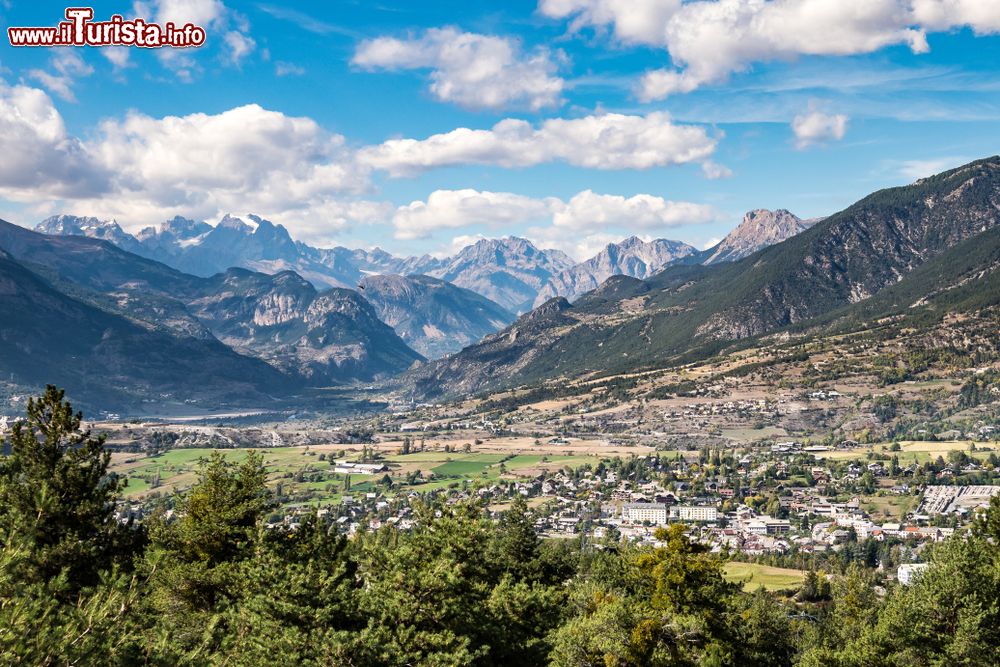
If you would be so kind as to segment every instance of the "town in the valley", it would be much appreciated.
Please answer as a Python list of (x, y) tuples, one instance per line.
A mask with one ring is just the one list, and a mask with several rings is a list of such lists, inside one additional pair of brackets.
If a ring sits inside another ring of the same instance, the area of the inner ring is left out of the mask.
[[(90, 426), (108, 436), (114, 471), (128, 480), (119, 515), (138, 519), (159, 508), (171, 513), (172, 499), (195, 481), (199, 463), (215, 449), (237, 460), (251, 450), (262, 451), (277, 502), (267, 524), (294, 528), (303, 517), (314, 513), (346, 536), (391, 525), (408, 530), (415, 520), (414, 505), (435, 502), (479, 504), (497, 518), (517, 496), (527, 501), (540, 537), (575, 541), (582, 548), (607, 549), (623, 540), (657, 545), (657, 529), (676, 522), (686, 525), (690, 537), (735, 560), (783, 565), (790, 573), (858, 560), (904, 583), (922, 567), (921, 552), (965, 525), (1000, 491), (1000, 430), (989, 402), (966, 407), (961, 382), (933, 376), (876, 387), (862, 375), (816, 383), (775, 384), (774, 377), (793, 377), (804, 362), (778, 362), (767, 372), (759, 370), (760, 358), (786, 359), (776, 348), (629, 381), (622, 390), (621, 378), (601, 379), (576, 391), (520, 390), (453, 403), (419, 404), (391, 395), (381, 411), (340, 418), (295, 414), (280, 419), (272, 414), (137, 421), (108, 416)], [(914, 409), (923, 410), (930, 395), (939, 407), (931, 418), (914, 419)], [(691, 383), (669, 397), (656, 388), (676, 384), (679, 373)], [(748, 360), (757, 370), (751, 375), (738, 371)]]

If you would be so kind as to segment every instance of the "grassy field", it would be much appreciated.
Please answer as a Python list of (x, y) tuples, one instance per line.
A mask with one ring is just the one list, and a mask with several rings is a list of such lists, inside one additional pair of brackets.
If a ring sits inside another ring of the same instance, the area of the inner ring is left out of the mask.
[[(431, 491), (469, 483), (492, 483), (500, 479), (531, 478), (544, 469), (551, 471), (597, 461), (593, 456), (499, 453), (494, 451), (449, 452), (439, 450), (417, 452), (404, 455), (387, 452), (382, 460), (389, 466), (388, 474), (395, 484), (395, 492)], [(280, 484), (283, 495), (291, 497), (291, 503), (337, 503), (344, 493), (345, 476), (334, 472), (334, 459), (357, 460), (358, 450), (315, 446), (262, 449), (270, 486), (276, 487)], [(196, 481), (199, 467), (212, 453), (213, 449), (174, 449), (163, 454), (151, 455), (117, 453), (113, 457), (111, 469), (127, 478), (126, 496), (141, 499), (157, 494), (168, 495), (188, 488)], [(351, 493), (355, 494), (376, 489), (384, 474), (365, 475), (351, 474)], [(230, 461), (238, 462), (246, 458), (249, 449), (224, 449), (219, 451)], [(412, 484), (407, 481), (412, 473), (420, 473), (420, 479)]]
[(877, 521), (882, 520), (902, 520), (907, 512), (916, 508), (919, 503), (919, 499), (913, 496), (907, 495), (877, 496), (861, 496), (861, 507)]
[(899, 443), (900, 447), (899, 451), (891, 451), (892, 443), (883, 443), (847, 450), (835, 450), (818, 454), (817, 457), (832, 460), (864, 460), (869, 453), (883, 454), (890, 457), (894, 455), (898, 456), (900, 465), (908, 465), (912, 463), (921, 463), (934, 459), (940, 456), (947, 458), (948, 452), (958, 450), (968, 452), (971, 456), (981, 459), (988, 457), (991, 451), (996, 451), (997, 447), (996, 443), (975, 443), (977, 452), (969, 452), (970, 440), (956, 441), (926, 442), (922, 441), (904, 441)]
[(761, 586), (770, 591), (778, 590), (797, 589), (805, 577), (805, 572), (800, 570), (780, 568), (762, 565), (736, 562), (727, 562), (724, 567), (724, 575), (727, 580), (734, 582), (742, 582), (744, 590), (750, 592)]

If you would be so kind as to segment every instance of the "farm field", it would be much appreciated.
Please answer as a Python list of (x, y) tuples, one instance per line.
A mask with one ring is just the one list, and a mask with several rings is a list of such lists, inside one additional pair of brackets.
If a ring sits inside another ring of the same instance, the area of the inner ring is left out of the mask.
[(898, 451), (891, 451), (891, 443), (882, 443), (846, 450), (835, 450), (816, 454), (817, 458), (833, 460), (864, 460), (869, 453), (875, 453), (889, 456), (896, 455), (901, 465), (908, 465), (912, 463), (923, 463), (941, 456), (947, 458), (948, 453), (955, 450), (966, 451), (971, 456), (981, 459), (988, 457), (991, 451), (997, 451), (997, 445), (993, 443), (976, 442), (976, 452), (969, 452), (970, 440), (933, 442), (925, 441), (904, 441), (899, 443), (900, 447)]
[[(518, 454), (519, 448), (504, 454), (493, 449), (487, 452), (420, 451), (404, 455), (384, 444), (373, 448), (380, 452), (379, 461), (387, 466), (388, 471), (371, 474), (351, 473), (350, 491), (345, 491), (346, 475), (334, 471), (336, 460), (360, 461), (361, 445), (330, 445), (270, 448), (260, 449), (268, 472), (268, 483), (273, 487), (281, 486), (282, 496), (293, 499), (294, 504), (322, 504), (338, 502), (344, 493), (363, 493), (377, 488), (394, 493), (422, 492), (476, 483), (493, 483), (534, 477), (542, 473), (599, 461), (601, 457), (574, 453), (561, 455), (544, 453)], [(173, 450), (158, 454), (114, 453), (110, 469), (128, 479), (124, 495), (138, 500), (185, 490), (196, 481), (199, 466), (217, 450), (228, 460), (237, 463), (246, 457), (250, 449), (229, 449), (192, 448)], [(383, 481), (387, 474), (394, 486), (389, 491)]]
[(735, 582), (742, 582), (745, 591), (750, 592), (762, 586), (768, 591), (791, 589), (798, 588), (805, 576), (805, 571), (756, 564), (737, 562), (729, 562), (724, 565), (724, 575), (727, 580)]

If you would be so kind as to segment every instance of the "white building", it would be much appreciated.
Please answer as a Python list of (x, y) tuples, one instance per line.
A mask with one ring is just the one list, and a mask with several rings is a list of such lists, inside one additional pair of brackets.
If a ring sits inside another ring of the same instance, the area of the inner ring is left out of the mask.
[(742, 529), (746, 532), (757, 535), (777, 534), (781, 534), (789, 532), (791, 523), (787, 520), (776, 519), (769, 516), (764, 515), (759, 517), (750, 519), (742, 523)]
[(624, 520), (633, 523), (642, 523), (646, 522), (656, 525), (662, 525), (667, 523), (668, 514), (667, 509), (667, 505), (662, 503), (626, 503), (622, 505), (622, 516)]
[(928, 568), (928, 564), (922, 563), (917, 563), (913, 564), (904, 564), (899, 566), (897, 572), (897, 580), (904, 585), (910, 585), (919, 575), (922, 572)]
[(717, 520), (718, 516), (718, 511), (716, 507), (712, 506), (679, 506), (670, 507), (670, 518), (681, 521), (706, 522), (713, 522)]

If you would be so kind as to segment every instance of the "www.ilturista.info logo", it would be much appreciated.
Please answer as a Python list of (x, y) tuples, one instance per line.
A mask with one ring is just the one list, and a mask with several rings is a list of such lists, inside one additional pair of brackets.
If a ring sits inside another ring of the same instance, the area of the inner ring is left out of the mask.
[(65, 10), (66, 21), (61, 21), (56, 27), (11, 27), (7, 29), (10, 44), (15, 47), (82, 46), (134, 46), (148, 48), (170, 47), (181, 48), (202, 46), (207, 38), (205, 29), (192, 23), (179, 26), (172, 22), (166, 22), (164, 26), (137, 18), (126, 20), (120, 15), (114, 15), (107, 21), (93, 22), (94, 10), (88, 7), (70, 7)]

